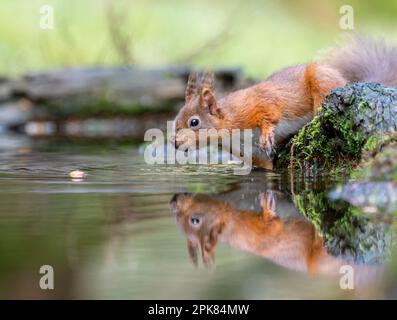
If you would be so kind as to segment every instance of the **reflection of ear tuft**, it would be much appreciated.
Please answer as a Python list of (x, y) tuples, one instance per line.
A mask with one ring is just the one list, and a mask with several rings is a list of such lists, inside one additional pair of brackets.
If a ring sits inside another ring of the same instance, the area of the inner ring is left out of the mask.
[(218, 236), (222, 233), (224, 225), (223, 224), (219, 224), (219, 225), (212, 227), (212, 228), (209, 233), (202, 238), (200, 242), (202, 256), (203, 262), (206, 268), (210, 269), (213, 266), (215, 258), (215, 248), (217, 244), (218, 240)]
[(201, 251), (202, 249), (202, 257), (204, 266), (208, 269), (211, 269), (214, 263), (215, 258), (214, 255), (214, 251), (215, 247), (210, 247), (208, 243), (205, 243), (203, 247), (202, 245)]
[(197, 243), (193, 243), (190, 239), (188, 239), (187, 244), (189, 256), (191, 261), (195, 267), (198, 267), (198, 260), (197, 253), (198, 247)]

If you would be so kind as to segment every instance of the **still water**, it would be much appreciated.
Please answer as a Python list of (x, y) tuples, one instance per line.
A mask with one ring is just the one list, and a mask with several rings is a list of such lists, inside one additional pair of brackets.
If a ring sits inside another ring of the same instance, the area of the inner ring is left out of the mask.
[[(230, 168), (219, 166), (150, 166), (145, 164), (139, 146), (101, 145), (71, 143), (19, 141), (15, 146), (1, 145), (0, 166), (0, 298), (77, 298), (168, 299), (217, 299), (364, 298), (397, 298), (397, 258), (394, 239), (395, 225), (391, 215), (369, 216), (344, 203), (333, 203), (328, 200), (328, 192), (341, 182), (322, 176), (307, 178), (293, 176), (289, 173), (254, 170), (249, 176), (234, 176)], [(54, 290), (40, 290), (41, 265), (51, 265), (54, 270)], [(354, 289), (341, 289), (347, 281), (342, 279), (346, 265), (354, 272)], [(82, 180), (72, 180), (67, 174), (74, 169), (84, 170), (88, 175)]]

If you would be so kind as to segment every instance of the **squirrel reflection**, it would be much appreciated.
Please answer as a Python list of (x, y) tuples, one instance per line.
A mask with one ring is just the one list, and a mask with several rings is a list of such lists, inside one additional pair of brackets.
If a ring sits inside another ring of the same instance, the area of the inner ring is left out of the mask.
[(276, 209), (276, 199), (274, 191), (269, 191), (260, 194), (259, 199), (262, 210), (261, 215), (254, 211), (238, 209), (227, 203), (205, 195), (177, 194), (170, 200), (177, 224), (187, 236), (187, 243), (189, 255), (194, 264), (198, 266), (198, 250), (200, 249), (204, 265), (210, 267), (214, 261), (215, 250), (218, 240), (238, 249), (244, 250), (259, 256), (264, 257), (284, 267), (303, 272), (337, 274), (340, 268), (345, 262), (327, 253), (322, 237), (318, 234), (313, 224), (302, 216), (293, 216), (286, 218), (279, 218)]

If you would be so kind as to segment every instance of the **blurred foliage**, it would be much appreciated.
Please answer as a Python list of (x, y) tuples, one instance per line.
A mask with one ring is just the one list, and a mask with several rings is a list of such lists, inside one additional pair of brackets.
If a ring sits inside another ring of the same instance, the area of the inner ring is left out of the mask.
[[(119, 64), (162, 65), (178, 63), (191, 63), (197, 66), (241, 66), (251, 75), (261, 77), (283, 66), (300, 63), (315, 58), (317, 50), (331, 45), (342, 32), (339, 26), (340, 6), (348, 4), (354, 8), (355, 31), (384, 36), (391, 38), (396, 29), (397, 1), (343, 1), (325, 0), (320, 2), (313, 0), (294, 1), (226, 0), (217, 1), (203, 0), (198, 1), (114, 0), (19, 0), (2, 0), (0, 4), (0, 53), (2, 58), (0, 62), (0, 74), (18, 74), (54, 68), (85, 65), (115, 65)], [(40, 7), (45, 4), (53, 5), (54, 11), (54, 28), (50, 30), (39, 29)]]

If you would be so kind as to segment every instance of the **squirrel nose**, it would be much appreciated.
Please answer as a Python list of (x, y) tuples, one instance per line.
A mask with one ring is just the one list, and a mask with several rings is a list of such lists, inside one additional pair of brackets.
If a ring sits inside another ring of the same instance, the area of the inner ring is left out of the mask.
[(175, 135), (171, 136), (169, 140), (172, 145), (174, 145), (174, 146), (177, 150), (178, 148), (179, 147), (181, 142), (177, 140)]

